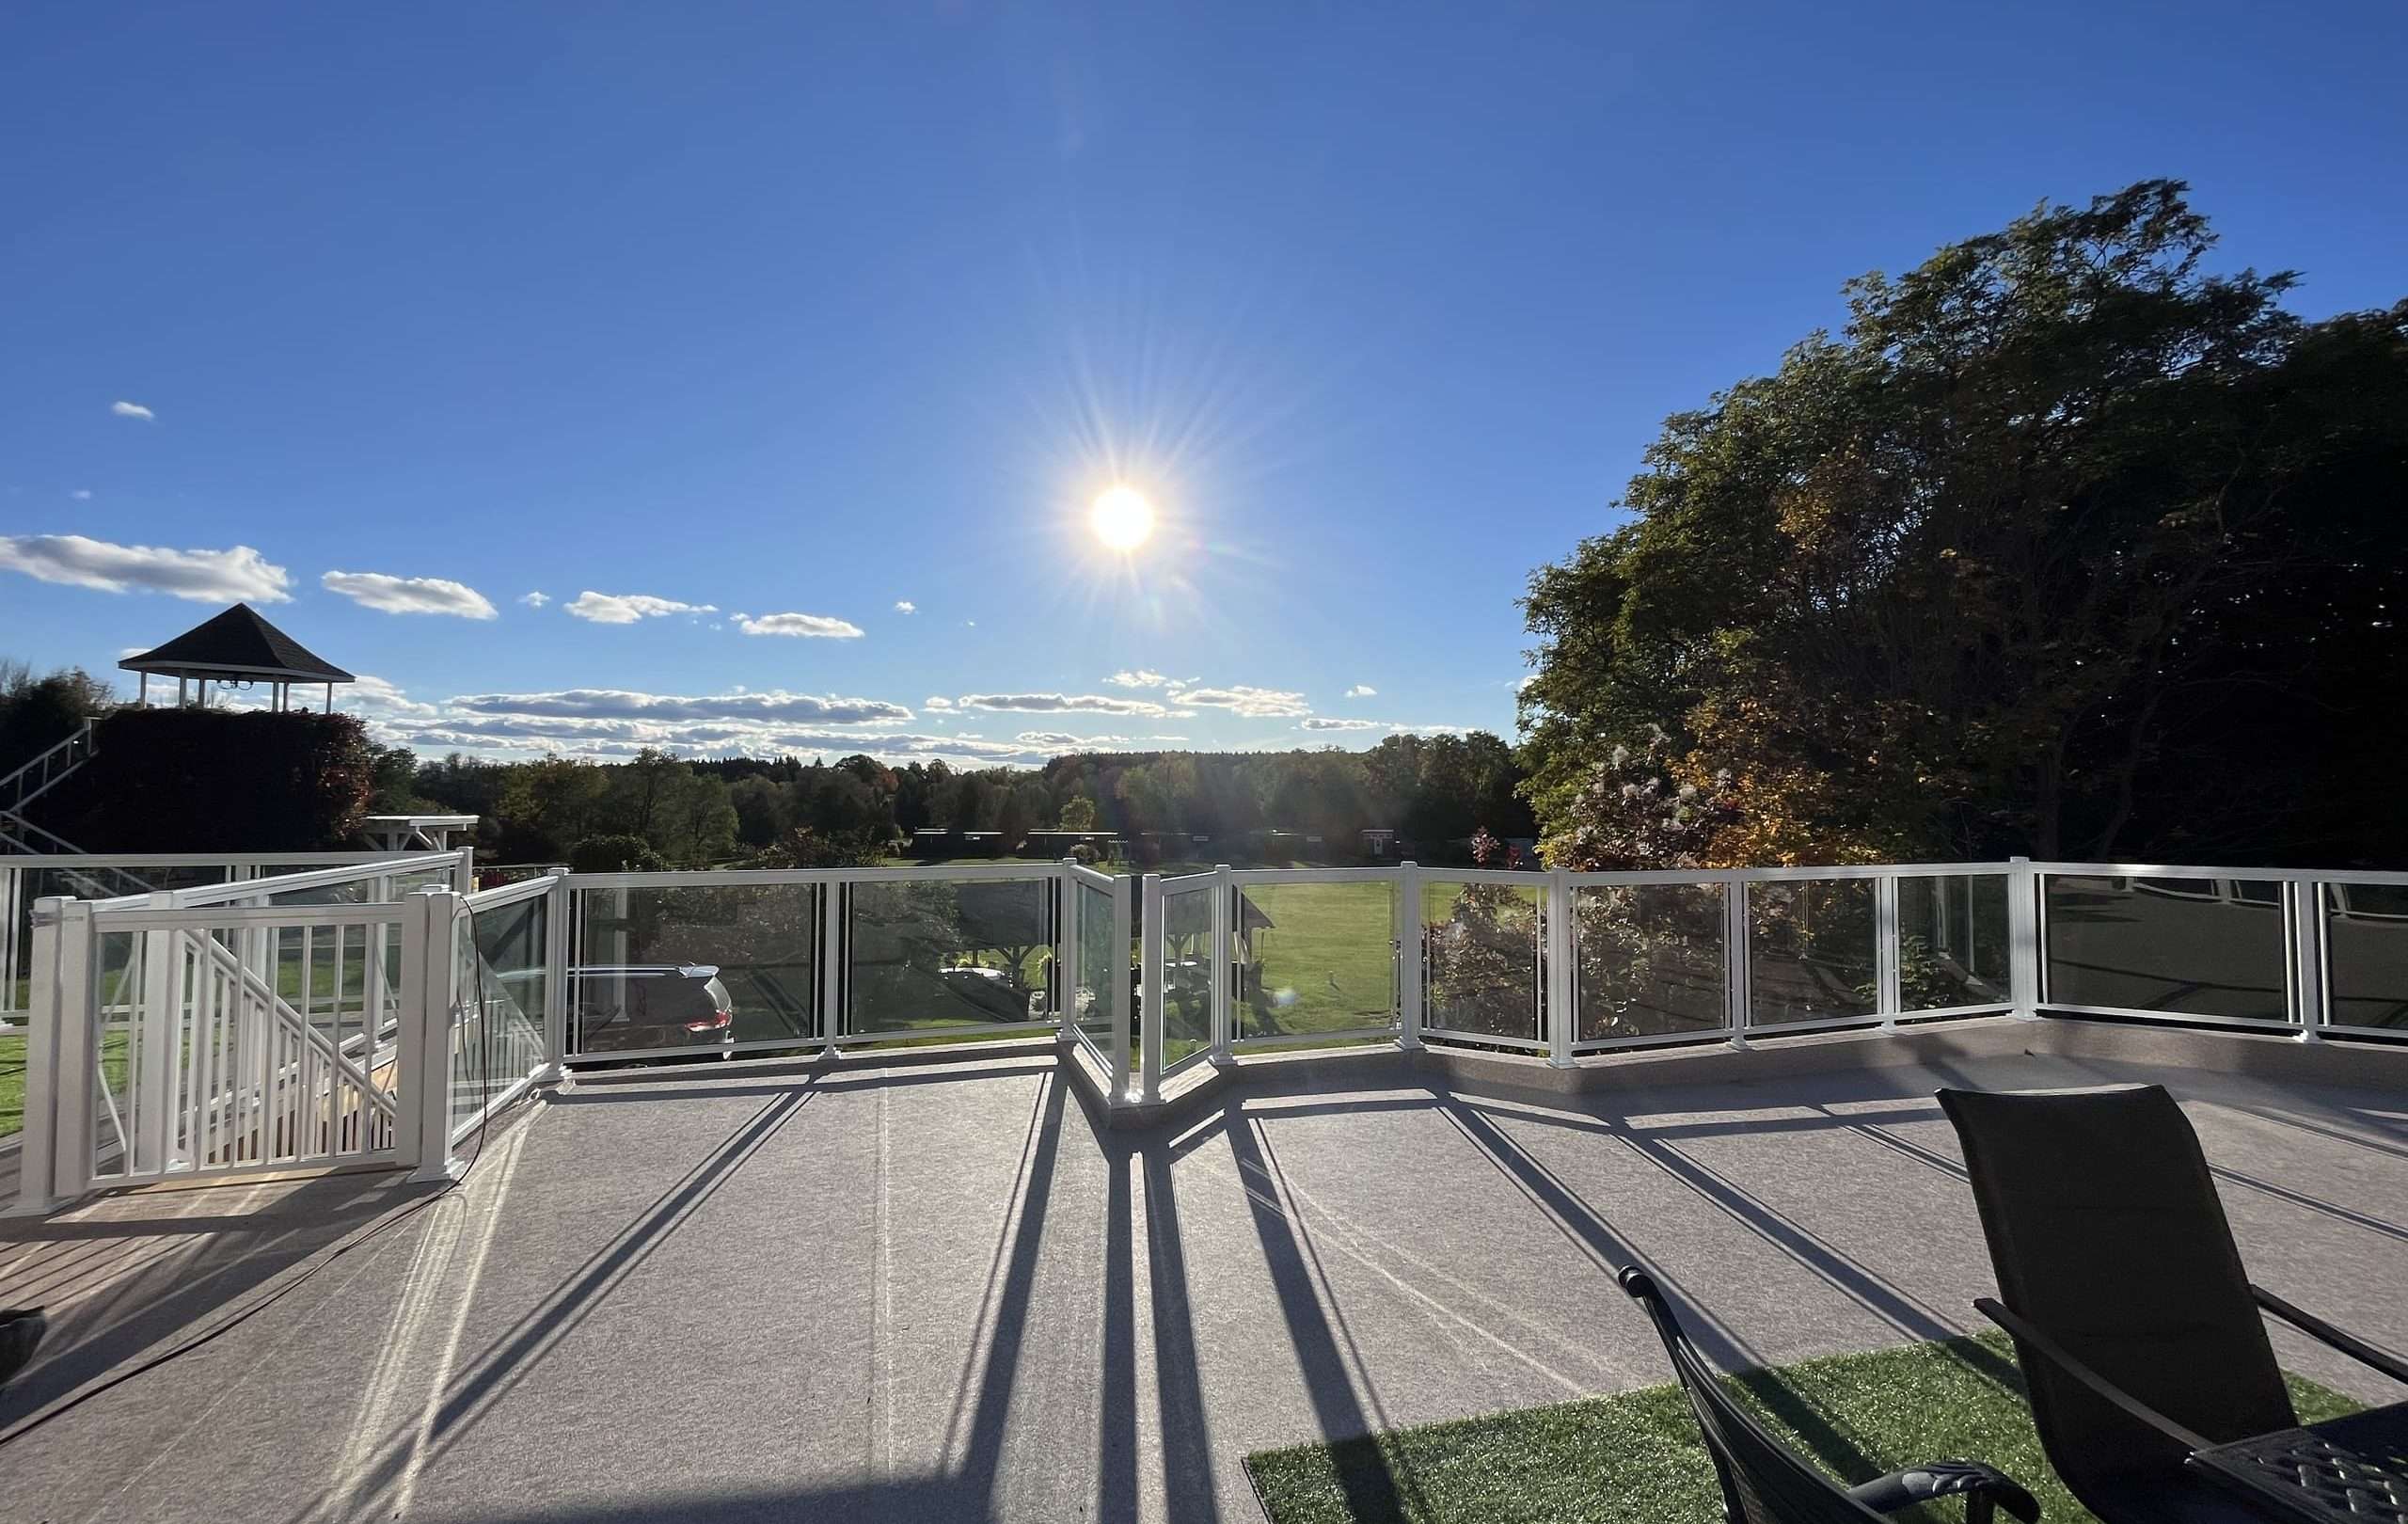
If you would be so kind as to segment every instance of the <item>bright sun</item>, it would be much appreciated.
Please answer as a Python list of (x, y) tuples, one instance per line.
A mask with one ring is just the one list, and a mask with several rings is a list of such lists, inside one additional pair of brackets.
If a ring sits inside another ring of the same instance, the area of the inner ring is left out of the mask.
[(1135, 489), (1124, 484), (1112, 487), (1097, 497), (1089, 517), (1096, 535), (1107, 548), (1123, 552), (1133, 551), (1149, 540), (1155, 527), (1155, 511), (1147, 499)]

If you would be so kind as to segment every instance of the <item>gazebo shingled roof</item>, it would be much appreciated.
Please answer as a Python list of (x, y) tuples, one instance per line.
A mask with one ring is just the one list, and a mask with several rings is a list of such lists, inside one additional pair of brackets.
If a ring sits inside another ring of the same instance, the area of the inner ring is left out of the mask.
[(123, 670), (175, 675), (207, 676), (211, 681), (259, 680), (281, 683), (350, 683), (355, 675), (331, 665), (298, 643), (246, 604), (239, 603), (154, 649), (119, 661)]

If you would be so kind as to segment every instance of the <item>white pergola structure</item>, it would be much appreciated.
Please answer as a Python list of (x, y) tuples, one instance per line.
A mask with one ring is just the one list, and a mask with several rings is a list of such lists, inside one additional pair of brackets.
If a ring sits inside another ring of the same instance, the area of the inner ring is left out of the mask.
[(206, 705), (213, 682), (223, 689), (268, 685), (272, 710), (293, 708), (293, 688), (325, 686), (325, 709), (330, 713), (334, 686), (355, 681), (355, 675), (327, 662), (298, 643), (246, 605), (239, 603), (157, 648), (121, 660), (119, 668), (140, 674), (139, 703), (147, 707), (149, 679), (152, 675), (176, 678), (178, 706)]
[(373, 849), (400, 853), (413, 851), (440, 851), (452, 849), (455, 833), (467, 833), (472, 838), (479, 817), (473, 814), (455, 815), (390, 815), (363, 817), (359, 831)]

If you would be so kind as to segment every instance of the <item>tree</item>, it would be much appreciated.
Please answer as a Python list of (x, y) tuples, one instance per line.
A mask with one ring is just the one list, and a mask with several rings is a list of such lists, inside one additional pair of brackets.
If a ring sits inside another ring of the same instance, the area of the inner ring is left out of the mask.
[(2280, 310), (2293, 276), (2204, 272), (2213, 237), (2177, 183), (2157, 180), (2077, 208), (2052, 206), (1941, 252), (1907, 276), (1852, 281), (1846, 331), (1800, 342), (1778, 369), (1670, 420), (1623, 501), (1636, 520), (1534, 575), (1525, 605), (1540, 667), (1523, 694), (1530, 794), (1555, 840), (1601, 826), (1593, 768), (1614, 748), (1665, 733), (1667, 783), (1715, 792), (1732, 811), (1698, 854), (1711, 864), (2004, 855), (2347, 861), (2408, 853), (2408, 825), (2374, 794), (2395, 730), (2363, 721), (2365, 697), (2389, 690), (2407, 653), (2396, 616), (2408, 575), (2408, 306), (2307, 324)]
[(1069, 832), (1091, 832), (1096, 829), (1097, 812), (1094, 801), (1084, 796), (1074, 796), (1065, 801), (1059, 811), (1057, 818), (1058, 829)]
[(661, 871), (669, 865), (653, 845), (640, 835), (621, 833), (589, 835), (578, 841), (567, 855), (570, 867), (577, 872)]

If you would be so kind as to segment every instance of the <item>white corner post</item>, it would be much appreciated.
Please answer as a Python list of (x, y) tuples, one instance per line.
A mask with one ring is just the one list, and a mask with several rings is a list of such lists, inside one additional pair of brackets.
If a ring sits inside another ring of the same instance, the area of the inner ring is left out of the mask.
[(1900, 901), (1901, 880), (1894, 874), (1883, 874), (1876, 879), (1877, 973), (1877, 1009), (1884, 1028), (1895, 1030), (1903, 1006)]
[[(183, 1027), (184, 964), (188, 935), (181, 930), (159, 929), (143, 932), (142, 1004), (132, 1024), (129, 1069), (134, 1075), (133, 1121), (129, 1135), (130, 1169), (162, 1172), (192, 1161), (180, 1150), (179, 1102), (184, 1090), (182, 1069), (189, 1051)], [(148, 897), (148, 909), (162, 912), (175, 907), (173, 893), (154, 892)]]
[(1727, 1040), (1732, 1047), (1744, 1049), (1749, 1046), (1748, 1028), (1752, 998), (1747, 881), (1735, 871), (1724, 876), (1724, 929)]
[(1113, 972), (1111, 1008), (1114, 1015), (1110, 1053), (1111, 1072), (1107, 1088), (1111, 1105), (1127, 1104), (1131, 1070), (1130, 1028), (1132, 1021), (1133, 970), (1130, 960), (1133, 934), (1133, 881), (1117, 877), (1112, 900), (1112, 953), (1108, 963)]
[(1573, 891), (1568, 871), (1560, 867), (1547, 871), (1545, 897), (1545, 995), (1549, 1067), (1560, 1069), (1574, 1068), (1573, 1045), (1576, 1035), (1576, 980), (1575, 973), (1575, 936), (1573, 923)]
[(2008, 884), (2010, 997), (2015, 1017), (2036, 1021), (2042, 994), (2041, 941), (2041, 878), (2027, 856), (2011, 856)]
[(1149, 872), (1141, 879), (1141, 969), (1139, 1076), (1139, 1100), (1148, 1104), (1159, 1103), (1164, 1055), (1164, 912), (1161, 875)]
[(535, 1084), (558, 1084), (564, 1081), (574, 912), (578, 897), (567, 882), (567, 868), (558, 867), (547, 869), (550, 883), (545, 901), (545, 964), (544, 1007), (545, 1063), (534, 1078)]
[(429, 887), (404, 897), (395, 1152), (413, 1167), (409, 1180), (422, 1182), (456, 1179), (460, 1172), (451, 1151), (452, 1019), (456, 998), (455, 912), (461, 897), (450, 890)]
[(1212, 1063), (1232, 1063), (1237, 1011), (1243, 981), (1234, 960), (1243, 921), (1230, 865), (1221, 864), (1214, 866), (1212, 936)]
[(27, 1052), (18, 1195), (7, 1216), (41, 1215), (73, 1202), (88, 1192), (93, 1163), (92, 1103), (95, 1056), (96, 975), (90, 902), (63, 897), (43, 897), (36, 901), (32, 919), (31, 978), (27, 1007)]
[(832, 877), (821, 883), (819, 955), (816, 970), (818, 1017), (822, 1059), (832, 1061), (841, 1055), (837, 1040), (844, 1023), (843, 993), (845, 916), (847, 913), (846, 881), (840, 877)]
[(453, 885), (455, 892), (465, 897), (475, 892), (474, 851), (472, 847), (459, 849), (453, 865)]
[(1424, 965), (1422, 889), (1418, 864), (1407, 859), (1398, 865), (1396, 917), (1399, 1014), (1399, 1047), (1409, 1052), (1422, 1049), (1421, 1030), (1424, 1017)]
[(2322, 1040), (2321, 1029), (2327, 1020), (2328, 968), (2323, 905), (2326, 891), (2322, 883), (2312, 881), (2286, 881), (2282, 886), (2290, 925), (2286, 941), (2290, 954), (2289, 981), (2292, 1002), (2291, 1014), (2300, 1028), (2296, 1038), (2304, 1043)]

